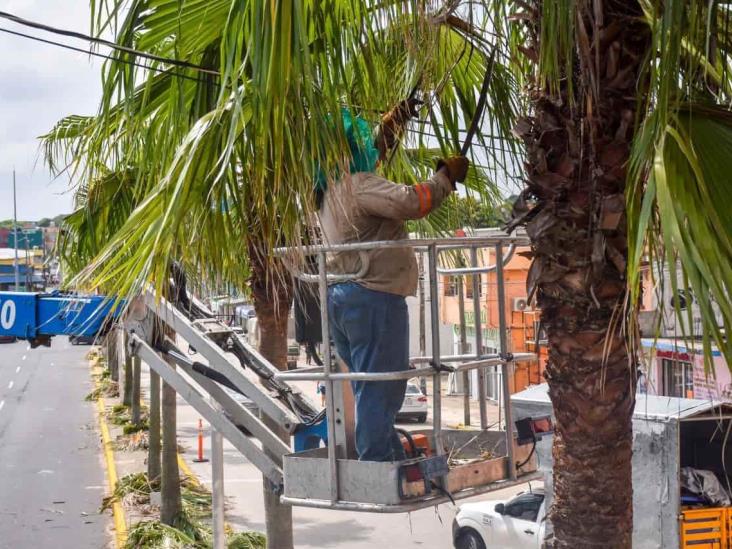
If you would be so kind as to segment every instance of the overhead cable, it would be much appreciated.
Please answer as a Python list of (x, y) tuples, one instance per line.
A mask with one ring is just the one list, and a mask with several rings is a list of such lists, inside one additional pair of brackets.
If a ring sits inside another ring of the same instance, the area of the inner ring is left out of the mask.
[(156, 72), (170, 74), (182, 78), (203, 83), (206, 81), (201, 79), (168, 69), (160, 68), (129, 60), (115, 58), (111, 56), (62, 43), (50, 40), (0, 27), (0, 31), (12, 35), (55, 46), (89, 55), (94, 57), (106, 59), (124, 63), (133, 66)]
[(220, 76), (218, 71), (199, 65), (182, 60), (169, 58), (142, 51), (107, 40), (78, 32), (62, 29), (41, 23), (25, 19), (7, 12), (0, 11), (0, 18), (8, 20), (21, 25), (68, 37), (79, 39), (98, 44), (123, 52), (133, 55), (168, 64), (191, 69), (211, 75)]

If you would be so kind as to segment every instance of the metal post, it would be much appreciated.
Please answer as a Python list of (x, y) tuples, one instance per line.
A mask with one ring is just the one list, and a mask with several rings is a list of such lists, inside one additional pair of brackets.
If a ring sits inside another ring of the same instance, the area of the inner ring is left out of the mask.
[[(339, 501), (338, 470), (338, 443), (335, 426), (336, 418), (336, 409), (334, 395), (334, 388), (336, 384), (327, 377), (325, 381), (326, 393), (326, 403), (328, 446), (328, 454), (330, 478), (330, 494), (332, 502)], [(323, 349), (324, 374), (330, 375), (333, 371), (330, 341), (328, 312), (327, 263), (326, 252), (320, 252), (318, 256), (319, 280), (319, 287)]]
[[(428, 247), (428, 265), (430, 281), (431, 334), (432, 352), (433, 360), (436, 367), (440, 366), (439, 312), (437, 268), (437, 261), (436, 246), (433, 244)], [(444, 447), (442, 442), (441, 423), (441, 377), (438, 371), (433, 376), (433, 427), (434, 449), (436, 454), (440, 455), (444, 453)]]
[[(474, 319), (476, 353), (480, 356), (483, 354), (482, 329), (482, 318), (481, 313), (482, 309), (480, 301), (481, 298), (480, 293), (480, 274), (472, 274), (473, 290), (473, 297)], [(480, 417), (481, 429), (487, 429), (486, 389), (485, 376), (485, 368), (478, 368), (477, 373)], [(478, 257), (477, 250), (474, 246), (470, 251), (472, 267), (478, 267)]]
[[(513, 434), (513, 424), (510, 400), (509, 371), (509, 362), (505, 361), (502, 365), (502, 386), (503, 406), (505, 421), (506, 442), (507, 452), (509, 479), (516, 479), (516, 465), (514, 459)], [(499, 337), (500, 353), (503, 354), (507, 353), (507, 326), (505, 304), (505, 286), (503, 264), (503, 248), (501, 244), (495, 246), (496, 260), (497, 290), (499, 325)]]
[(226, 545), (225, 519), (224, 468), (223, 443), (223, 435), (216, 428), (211, 427), (211, 450), (212, 484), (212, 518), (213, 540), (213, 549), (225, 549)]
[[(419, 267), (418, 271), (419, 275), (418, 282), (419, 304), (419, 352), (421, 357), (426, 356), (426, 322), (425, 299), (425, 291), (424, 280), (425, 276), (424, 267), (424, 254), (418, 251), (417, 256), (419, 260)], [(420, 380), (420, 387), (423, 393), (427, 395), (426, 378), (422, 377)]]
[[(458, 353), (463, 355), (467, 353), (467, 337), (466, 330), (465, 307), (464, 291), (463, 284), (464, 279), (461, 277), (454, 277), (458, 282), (457, 286), (458, 290), (459, 320), (460, 344)], [(468, 426), (471, 424), (470, 403), (469, 378), (469, 373), (465, 371), (461, 374), (463, 383), (463, 391), (464, 425)], [(475, 352), (479, 353), (475, 356), (480, 356), (479, 350)]]
[(15, 290), (16, 292), (20, 291), (19, 269), (18, 260), (18, 242), (17, 219), (17, 211), (16, 188), (16, 182), (15, 169), (13, 169), (13, 198), (14, 220), (14, 255), (15, 259), (14, 266), (14, 274)]

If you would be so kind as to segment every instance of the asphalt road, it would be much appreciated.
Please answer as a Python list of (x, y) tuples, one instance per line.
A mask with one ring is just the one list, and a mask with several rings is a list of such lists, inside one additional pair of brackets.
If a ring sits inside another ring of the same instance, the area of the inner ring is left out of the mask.
[(89, 346), (71, 346), (65, 337), (54, 338), (53, 347), (30, 350), (26, 342), (0, 345), (0, 548), (68, 549), (93, 549), (107, 547), (111, 539), (108, 532), (110, 520), (107, 514), (100, 515), (98, 511), (106, 484), (94, 404), (83, 400), (91, 388), (88, 365), (84, 358)]

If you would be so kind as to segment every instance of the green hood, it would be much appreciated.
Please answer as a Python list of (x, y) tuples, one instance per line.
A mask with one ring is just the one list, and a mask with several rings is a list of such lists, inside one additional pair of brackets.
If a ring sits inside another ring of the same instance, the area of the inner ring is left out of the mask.
[[(341, 114), (344, 129), (349, 146), (351, 155), (349, 166), (349, 173), (368, 172), (374, 172), (379, 157), (379, 153), (374, 144), (371, 127), (368, 122), (359, 116), (355, 116), (347, 109), (342, 109)], [(327, 178), (319, 163), (316, 167), (316, 173), (315, 184), (316, 188), (324, 192), (327, 188)]]

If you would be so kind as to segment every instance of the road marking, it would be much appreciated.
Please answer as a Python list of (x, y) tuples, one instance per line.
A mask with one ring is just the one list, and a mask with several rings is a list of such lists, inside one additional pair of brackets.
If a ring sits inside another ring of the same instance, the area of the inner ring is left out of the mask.
[(22, 358), (23, 362), (24, 360), (25, 362), (27, 355), (23, 355)]
[(12, 389), (13, 385), (14, 385), (14, 381), (10, 381), (8, 385), (8, 389)]
[(19, 366), (17, 367), (16, 368), (16, 373), (19, 373), (21, 369), (21, 367)]
[(0, 401), (0, 409), (1, 411), (4, 406), (5, 402), (4, 400), (3, 400), (4, 401)]
[[(109, 432), (109, 428), (106, 421), (106, 408), (104, 398), (97, 398), (97, 417), (102, 438), (102, 446), (104, 454), (107, 473), (108, 489), (110, 493), (113, 493), (117, 485), (118, 479), (112, 441)], [(124, 509), (119, 501), (115, 501), (112, 505), (113, 517), (115, 529), (115, 544), (117, 549), (121, 549), (126, 545), (127, 537), (127, 524)], [(89, 364), (92, 374), (97, 366), (97, 360), (91, 359)], [(94, 384), (98, 387), (98, 381)]]

